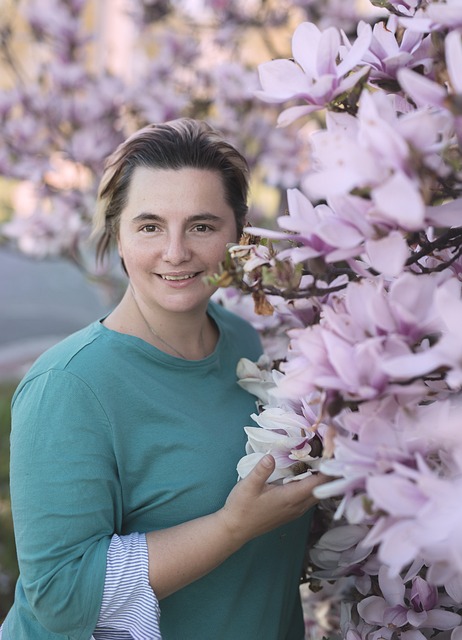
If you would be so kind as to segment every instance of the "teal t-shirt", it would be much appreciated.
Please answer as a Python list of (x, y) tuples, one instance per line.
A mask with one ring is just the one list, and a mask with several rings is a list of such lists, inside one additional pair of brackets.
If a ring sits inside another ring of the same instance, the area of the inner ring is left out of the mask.
[[(15, 602), (6, 619), (3, 640), (89, 640), (97, 623), (105, 580), (106, 556), (112, 535), (163, 529), (219, 510), (236, 481), (236, 464), (244, 452), (246, 438), (243, 427), (251, 423), (250, 415), (255, 409), (255, 398), (237, 386), (236, 367), (241, 356), (256, 360), (261, 350), (256, 332), (246, 322), (212, 302), (207, 310), (219, 328), (220, 336), (215, 352), (201, 361), (186, 361), (166, 354), (138, 338), (109, 330), (97, 321), (43, 354), (22, 381), (14, 397), (11, 443), (11, 495), (20, 570)], [(250, 542), (211, 573), (161, 601), (161, 631), (165, 640), (303, 640), (304, 629), (298, 584), (309, 522), (309, 515)]]

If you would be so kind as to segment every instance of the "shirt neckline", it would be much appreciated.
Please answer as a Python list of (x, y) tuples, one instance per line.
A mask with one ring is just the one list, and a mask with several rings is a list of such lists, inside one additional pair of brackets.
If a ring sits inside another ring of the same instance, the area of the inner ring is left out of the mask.
[(214, 351), (203, 359), (197, 360), (184, 359), (167, 353), (141, 338), (128, 334), (116, 331), (105, 326), (102, 323), (106, 316), (102, 317), (95, 323), (98, 329), (102, 334), (118, 340), (122, 342), (130, 343), (137, 348), (142, 350), (151, 357), (165, 364), (182, 368), (191, 368), (209, 365), (215, 362), (221, 349), (223, 338), (223, 331), (214, 303), (210, 301), (207, 308), (207, 313), (215, 323), (217, 327), (219, 335)]

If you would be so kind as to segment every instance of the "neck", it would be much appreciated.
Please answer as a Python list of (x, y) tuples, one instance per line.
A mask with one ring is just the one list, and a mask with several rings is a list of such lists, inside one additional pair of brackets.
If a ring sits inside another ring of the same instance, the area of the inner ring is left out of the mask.
[[(187, 360), (195, 360), (205, 358), (209, 352), (206, 345), (205, 335), (208, 325), (207, 315), (203, 314), (197, 316), (199, 323), (191, 322), (192, 318), (189, 315), (187, 324), (182, 322), (173, 332), (171, 319), (166, 323), (162, 324), (158, 319), (154, 320), (148, 315), (149, 311), (144, 305), (130, 285), (129, 290), (134, 309), (149, 335), (149, 341), (162, 350), (175, 356)], [(168, 325), (169, 327), (168, 331), (164, 328)], [(183, 330), (187, 328), (186, 332)]]

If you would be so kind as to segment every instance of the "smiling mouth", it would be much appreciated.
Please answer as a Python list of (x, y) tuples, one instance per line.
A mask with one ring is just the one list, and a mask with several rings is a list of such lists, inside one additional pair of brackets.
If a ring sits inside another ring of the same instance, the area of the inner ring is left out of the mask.
[(193, 278), (198, 274), (196, 273), (192, 273), (194, 274), (173, 275), (161, 275), (162, 280), (173, 281), (178, 281), (187, 280)]

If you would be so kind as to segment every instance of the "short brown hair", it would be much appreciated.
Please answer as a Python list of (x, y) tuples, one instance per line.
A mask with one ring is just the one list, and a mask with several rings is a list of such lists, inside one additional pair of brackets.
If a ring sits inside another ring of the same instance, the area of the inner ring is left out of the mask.
[(195, 168), (216, 171), (222, 179), (226, 201), (234, 212), (239, 238), (243, 229), (248, 209), (247, 205), (249, 170), (247, 162), (240, 152), (222, 138), (221, 134), (204, 122), (188, 118), (182, 118), (161, 124), (151, 124), (137, 131), (121, 144), (107, 159), (104, 171), (99, 188), (96, 209), (93, 221), (93, 236), (99, 237), (96, 251), (97, 259), (102, 260), (112, 247), (117, 237), (121, 213), (126, 205), (132, 176), (135, 168), (139, 166), (156, 169), (170, 169)]

